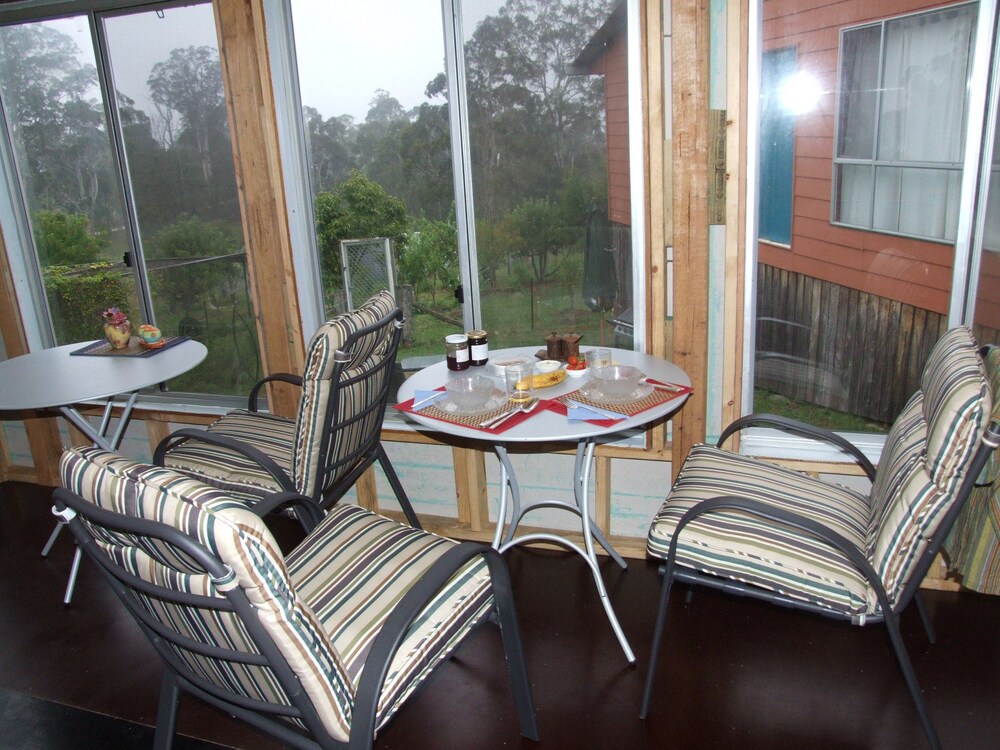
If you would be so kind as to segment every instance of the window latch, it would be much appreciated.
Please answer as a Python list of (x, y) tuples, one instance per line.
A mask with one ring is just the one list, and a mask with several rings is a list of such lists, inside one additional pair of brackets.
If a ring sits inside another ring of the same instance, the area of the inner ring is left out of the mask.
[(464, 289), (463, 285), (460, 285), (455, 288), (454, 293), (455, 298), (460, 304), (464, 304)]
[(132, 251), (128, 251), (123, 254), (123, 263), (127, 268), (131, 268), (133, 264), (132, 261)]

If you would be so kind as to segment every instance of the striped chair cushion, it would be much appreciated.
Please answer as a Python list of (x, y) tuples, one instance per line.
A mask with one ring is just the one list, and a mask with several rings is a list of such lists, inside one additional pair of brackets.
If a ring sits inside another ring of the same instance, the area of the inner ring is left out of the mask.
[[(101, 507), (120, 513), (166, 523), (191, 535), (232, 568), (235, 580), (259, 612), (259, 617), (301, 682), (329, 733), (340, 740), (348, 737), (354, 687), (348, 673), (314, 613), (292, 587), (280, 549), (261, 520), (227, 494), (168, 469), (139, 464), (98, 449), (67, 449), (60, 464), (62, 483), (69, 490)], [(184, 556), (164, 543), (93, 529), (107, 555), (130, 572), (157, 584), (214, 597), (234, 580), (216, 582)], [(237, 617), (231, 614), (165, 603), (155, 598), (143, 597), (148, 608), (169, 626), (196, 640), (257, 653)], [(237, 694), (288, 706), (289, 700), (269, 668), (240, 665), (173, 647), (182, 659), (202, 677)]]
[[(258, 464), (236, 451), (196, 440), (189, 440), (179, 444), (166, 453), (165, 462), (167, 466), (195, 477), (208, 484), (231, 493), (251, 503), (267, 495), (282, 490), (277, 481)], [(258, 449), (274, 460), (285, 473), (291, 476), (292, 450), (294, 444), (296, 424), (294, 420), (270, 414), (238, 409), (226, 414), (207, 428), (208, 432), (233, 438)]]
[[(686, 526), (678, 541), (677, 563), (710, 574), (738, 580), (817, 605), (850, 614), (871, 612), (875, 597), (863, 577), (838, 551), (800, 532), (739, 511), (725, 511), (703, 516)], [(868, 500), (863, 494), (757, 459), (703, 444), (693, 447), (667, 499), (654, 518), (646, 541), (649, 554), (665, 559), (676, 525), (683, 513), (700, 501), (723, 495), (738, 495), (811, 518), (834, 530), (863, 550), (869, 521)]]
[[(382, 290), (357, 309), (337, 316), (321, 326), (314, 335), (308, 347), (303, 378), (303, 388), (296, 425), (296, 437), (292, 463), (292, 474), (299, 492), (311, 496), (318, 494), (316, 485), (322, 466), (327, 466), (337, 457), (351, 454), (363, 440), (378, 431), (380, 414), (377, 410), (366, 418), (355, 422), (355, 415), (369, 403), (382, 384), (363, 379), (363, 374), (376, 366), (389, 343), (391, 329), (372, 332), (357, 343), (340, 377), (349, 384), (341, 391), (337, 412), (333, 417), (332, 424), (344, 427), (335, 431), (326, 455), (321, 453), (321, 441), (326, 425), (327, 411), (333, 392), (332, 378), (336, 353), (351, 334), (382, 319), (396, 309), (395, 301), (388, 291)], [(330, 486), (354, 466), (346, 465), (326, 478), (326, 487)], [(382, 379), (389, 377), (388, 367), (378, 373)]]
[[(397, 601), (454, 542), (392, 521), (355, 506), (343, 504), (335, 505), (320, 525), (286, 558), (290, 576), (299, 595), (310, 602), (312, 608), (342, 658), (355, 688), (374, 638)], [(483, 557), (476, 557), (455, 575), (413, 623), (388, 672), (378, 707), (377, 726), (383, 725), (405, 699), (460, 642), (466, 633), (486, 615), (493, 603), (489, 577)]]
[(918, 564), (930, 538), (955, 500), (993, 408), (990, 390), (982, 360), (970, 330), (960, 327), (949, 330), (934, 347), (921, 379), (922, 388), (911, 399), (893, 425), (887, 438), (871, 493), (872, 523), (866, 548), (870, 561), (881, 579), (891, 602), (895, 603)]
[[(258, 449), (271, 458), (294, 482), (297, 491), (310, 497), (318, 496), (316, 484), (321, 467), (335, 464), (340, 456), (350, 455), (363, 440), (377, 433), (381, 426), (379, 410), (372, 410), (356, 420), (354, 415), (372, 402), (369, 394), (377, 391), (391, 374), (390, 368), (384, 368), (375, 379), (351, 383), (378, 363), (380, 351), (388, 346), (388, 331), (372, 333), (358, 343), (342, 377), (348, 384), (342, 389), (338, 411), (333, 420), (336, 427), (325, 456), (320, 451), (328, 404), (331, 397), (334, 357), (349, 335), (384, 318), (396, 307), (392, 295), (384, 291), (375, 295), (358, 309), (333, 318), (318, 329), (308, 348), (298, 415), (295, 420), (240, 408), (228, 413), (207, 428), (209, 432), (233, 438)], [(282, 489), (277, 481), (256, 463), (236, 451), (195, 440), (187, 440), (170, 449), (164, 459), (165, 465), (253, 502)], [(356, 460), (343, 464), (327, 477), (326, 488), (355, 466)]]

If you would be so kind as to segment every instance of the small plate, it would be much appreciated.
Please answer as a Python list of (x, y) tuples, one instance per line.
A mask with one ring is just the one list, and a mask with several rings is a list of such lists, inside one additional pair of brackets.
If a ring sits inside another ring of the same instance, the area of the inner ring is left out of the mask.
[(622, 398), (614, 398), (604, 395), (599, 389), (598, 385), (595, 381), (591, 380), (582, 385), (580, 389), (581, 393), (596, 403), (610, 404), (626, 404), (635, 402), (647, 397), (654, 391), (653, 385), (646, 383), (640, 383), (636, 389), (626, 396)]
[(507, 394), (502, 390), (495, 388), (492, 394), (483, 406), (475, 409), (467, 409), (460, 407), (451, 400), (447, 395), (435, 401), (433, 406), (441, 411), (458, 416), (477, 416), (481, 414), (485, 414), (502, 406), (507, 400)]

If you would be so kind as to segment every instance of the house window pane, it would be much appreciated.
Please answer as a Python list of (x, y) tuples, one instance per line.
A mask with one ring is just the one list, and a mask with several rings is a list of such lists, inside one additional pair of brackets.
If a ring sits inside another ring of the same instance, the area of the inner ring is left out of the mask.
[(790, 241), (795, 121), (794, 112), (790, 109), (787, 92), (797, 68), (795, 51), (791, 47), (764, 53), (762, 61), (761, 86), (761, 136), (760, 179), (761, 191), (758, 214), (758, 238), (786, 244)]
[(133, 273), (119, 262), (129, 248), (120, 183), (116, 178), (109, 129), (100, 100), (95, 56), (85, 17), (0, 27), (0, 85), (23, 202), (34, 240), (37, 259), (56, 344), (95, 339), (101, 335), (101, 307), (114, 305), (131, 310), (139, 310)]
[[(454, 293), (460, 281), (449, 125), (450, 88), (445, 81), (444, 32), (440, 0), (418, 0), (403, 3), (386, 0), (352, 4), (313, 0), (296, 0), (291, 4), (300, 93), (307, 144), (325, 314), (330, 315), (360, 303), (372, 289), (393, 288), (412, 325), (405, 330), (399, 358), (443, 354), (443, 336), (463, 328), (461, 306)], [(384, 242), (388, 241), (390, 263), (385, 262)], [(336, 30), (337, 43), (331, 44), (331, 31)]]
[[(860, 169), (840, 171), (832, 215), (852, 225), (937, 240), (954, 240), (958, 200), (956, 175), (963, 149), (968, 71), (977, 9), (972, 3), (934, 11), (910, 14), (842, 31), (840, 50), (840, 80), (842, 88), (838, 95), (838, 126), (836, 155), (838, 160), (867, 161), (879, 167), (868, 210), (856, 203), (867, 187), (870, 175)], [(848, 206), (838, 205), (844, 198), (853, 202)], [(939, 168), (937, 176), (927, 170)], [(871, 219), (858, 221), (866, 213)]]
[[(244, 248), (212, 8), (209, 2), (179, 7), (145, 5), (142, 9), (9, 25), (0, 28), (0, 86), (21, 190), (20, 199), (32, 230), (33, 248), (24, 249), (40, 269), (56, 343), (92, 340), (101, 336), (101, 308), (119, 306), (136, 325), (150, 321), (169, 335), (188, 335), (208, 344), (208, 357), (198, 369), (169, 383), (172, 391), (211, 394), (245, 394), (260, 375), (255, 324), (249, 298)], [(92, 42), (95, 35), (104, 42), (96, 49)]]
[(582, 346), (609, 343), (630, 347), (633, 315), (629, 173), (627, 45), (625, 3), (605, 2), (510, 0), (503, 4), (472, 0), (460, 4), (471, 146), (471, 166), (482, 318), (495, 346), (544, 345), (544, 337), (552, 332), (580, 334)]
[[(952, 289), (955, 225), (960, 182), (967, 71), (975, 6), (968, 3), (929, 13), (916, 12), (880, 18), (878, 5), (834, 1), (820, 13), (803, 12), (779, 0), (762, 0), (762, 53), (795, 46), (799, 72), (814, 76), (824, 94), (795, 132), (793, 162), (796, 188), (792, 204), (792, 235), (787, 247), (757, 242), (754, 411), (782, 414), (843, 432), (883, 432), (918, 386), (925, 357), (947, 326)], [(957, 127), (935, 151), (922, 118), (934, 128)], [(928, 95), (935, 87), (948, 88), (936, 102)], [(758, 185), (758, 201), (767, 199), (762, 185)]]
[(261, 375), (254, 313), (250, 301), (245, 251), (214, 21), (210, 3), (107, 17), (104, 22), (136, 222), (138, 255), (143, 263), (155, 323), (170, 334), (189, 335), (204, 342), (210, 350), (204, 365), (172, 382), (172, 389), (203, 393), (244, 394)]

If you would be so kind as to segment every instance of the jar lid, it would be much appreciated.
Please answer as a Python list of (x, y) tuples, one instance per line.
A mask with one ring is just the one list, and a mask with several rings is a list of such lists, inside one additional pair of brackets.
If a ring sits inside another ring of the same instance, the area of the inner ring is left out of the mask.
[(483, 338), (487, 336), (487, 332), (484, 330), (474, 330), (466, 332), (469, 338)]
[(445, 337), (445, 341), (448, 343), (457, 344), (467, 342), (468, 338), (465, 334), (452, 334)]

